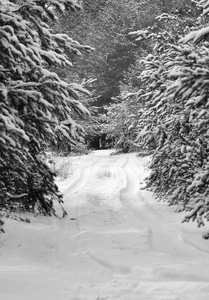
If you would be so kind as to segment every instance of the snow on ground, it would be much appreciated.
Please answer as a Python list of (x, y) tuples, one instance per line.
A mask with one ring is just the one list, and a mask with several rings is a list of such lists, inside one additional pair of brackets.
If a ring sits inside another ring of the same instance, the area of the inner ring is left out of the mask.
[(31, 223), (27, 224), (11, 220), (7, 221), (5, 228), (6, 234), (0, 236), (0, 300), (107, 300), (209, 300), (209, 242), (201, 238), (202, 229), (197, 229), (195, 224), (181, 224), (182, 214), (173, 214), (174, 208), (155, 200), (151, 193), (140, 189), (144, 185), (143, 181), (149, 172), (147, 167), (148, 158), (140, 158), (133, 154), (110, 155), (110, 151), (96, 151), (91, 154), (80, 157), (68, 157), (72, 171), (68, 178), (56, 180), (64, 194), (65, 207), (68, 212), (68, 216), (61, 220), (53, 217), (49, 218), (40, 216), (31, 218)]

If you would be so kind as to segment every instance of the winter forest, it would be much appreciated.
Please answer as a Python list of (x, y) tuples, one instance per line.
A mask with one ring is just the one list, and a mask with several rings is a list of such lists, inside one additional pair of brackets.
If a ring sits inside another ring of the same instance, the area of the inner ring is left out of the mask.
[[(117, 234), (111, 231), (115, 244), (124, 239), (128, 243), (138, 239), (134, 230), (121, 238), (121, 225), (115, 221), (125, 219), (129, 229), (133, 225), (129, 215), (140, 219), (136, 195), (141, 195), (141, 199), (152, 198), (149, 203), (144, 200), (144, 209), (148, 210), (154, 233), (143, 227), (147, 245), (149, 239), (152, 251), (167, 247), (165, 241), (171, 239), (171, 244), (180, 252), (179, 239), (187, 240), (187, 247), (193, 246), (195, 253), (199, 248), (208, 260), (209, 218), (209, 29), (209, 0), (0, 0), (0, 258), (10, 257), (5, 236), (16, 236), (12, 221), (21, 227), (26, 237), (31, 238), (31, 243), (46, 242), (44, 235), (39, 236), (35, 230), (32, 238), (28, 231), (32, 223), (42, 222), (53, 227), (55, 239), (62, 243), (55, 225), (66, 230), (74, 220), (80, 234), (84, 231), (73, 213), (79, 203), (84, 196), (96, 210), (107, 198), (112, 199), (111, 214), (105, 217), (118, 228)], [(113, 265), (114, 257), (109, 261), (88, 250), (88, 259), (120, 275), (109, 286), (109, 294), (98, 288), (86, 296), (81, 291), (83, 287), (77, 287), (70, 296), (57, 294), (55, 298), (43, 292), (31, 299), (20, 293), (15, 295), (3, 293), (1, 299), (30, 299), (113, 300), (176, 299), (207, 300), (209, 293), (209, 286), (194, 287), (199, 291), (193, 298), (185, 288), (184, 295), (157, 294), (155, 289), (146, 296), (138, 293), (145, 287), (136, 285), (132, 279), (138, 276), (146, 281), (148, 277), (139, 275), (138, 270), (127, 269), (118, 262)], [(176, 223), (183, 232), (176, 243), (173, 238), (177, 229), (173, 229), (164, 236), (163, 229), (166, 225), (159, 223), (159, 230), (155, 232), (156, 224), (154, 212), (169, 224)], [(97, 178), (103, 181), (93, 183), (95, 191), (80, 192), (88, 180), (93, 180), (92, 170), (97, 168)], [(117, 294), (112, 290), (116, 280), (119, 287), (122, 276), (126, 276), (126, 290)], [(113, 196), (117, 189), (125, 213), (112, 216), (114, 211), (119, 209)], [(168, 270), (156, 268), (154, 278), (167, 279)], [(71, 239), (61, 246), (74, 249), (79, 241)], [(52, 249), (57, 249), (53, 243), (53, 247), (43, 248), (42, 255), (47, 248), (47, 258), (52, 260)], [(190, 228), (201, 246), (193, 245), (193, 236), (183, 228)], [(112, 194), (107, 197), (102, 188), (107, 182)], [(205, 278), (200, 282), (209, 281), (208, 269), (203, 271)], [(160, 241), (149, 237), (160, 232)], [(135, 205), (127, 203), (132, 194)], [(60, 163), (63, 168), (70, 167), (63, 176)], [(141, 217), (149, 227), (148, 221), (143, 213)], [(185, 259), (189, 250), (185, 247), (183, 255)], [(68, 262), (67, 253), (59, 252)], [(170, 285), (170, 290), (178, 290), (177, 286)], [(119, 183), (126, 178), (125, 188)], [(79, 208), (84, 215), (84, 204)], [(205, 260), (200, 262), (206, 268)], [(197, 278), (192, 277), (191, 281), (196, 282)], [(72, 206), (68, 211), (68, 201)], [(15, 291), (19, 284), (16, 280)], [(127, 245), (122, 249), (129, 249)]]

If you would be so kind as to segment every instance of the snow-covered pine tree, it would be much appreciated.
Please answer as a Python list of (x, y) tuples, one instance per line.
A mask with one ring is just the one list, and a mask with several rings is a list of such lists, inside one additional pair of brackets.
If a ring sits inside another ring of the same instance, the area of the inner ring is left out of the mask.
[(114, 147), (119, 151), (124, 152), (128, 152), (136, 150), (136, 146), (134, 142), (137, 136), (136, 125), (142, 113), (142, 107), (138, 101), (137, 97), (137, 93), (124, 93), (126, 94), (121, 96), (115, 99), (115, 102), (108, 106), (106, 106), (106, 110), (107, 110), (104, 124), (102, 132), (106, 134), (108, 138), (114, 141)]
[[(92, 104), (94, 101), (94, 96), (93, 99), (88, 95), (84, 95), (84, 93), (79, 99), (79, 100), (89, 111), (91, 113), (84, 118), (81, 118), (80, 115), (75, 112), (74, 112), (72, 116), (74, 121), (80, 125), (84, 128), (85, 128), (85, 144), (83, 141), (76, 143), (76, 145), (69, 144), (67, 138), (64, 138), (62, 136), (60, 141), (59, 139), (55, 147), (55, 151), (63, 155), (68, 155), (70, 152), (76, 154), (87, 154), (95, 137), (101, 135), (101, 128), (102, 126), (100, 120), (101, 116), (98, 111), (98, 107), (96, 107)], [(94, 83), (95, 79), (90, 79), (88, 80), (82, 80), (82, 86), (86, 87), (88, 90), (92, 89), (92, 83)]]
[[(208, 124), (209, 115), (208, 108), (208, 43), (197, 44), (207, 39), (208, 29), (203, 29), (201, 22), (197, 21), (196, 30), (190, 33), (183, 38), (178, 43), (169, 41), (169, 44), (157, 42), (155, 55), (151, 56), (144, 60), (145, 66), (145, 71), (141, 73), (141, 78), (144, 83), (145, 97), (147, 97), (147, 105), (144, 113), (138, 126), (141, 130), (137, 140), (144, 138), (147, 145), (150, 141), (154, 141), (156, 148), (151, 165), (152, 171), (147, 183), (148, 187), (155, 191), (159, 198), (164, 199), (171, 204), (177, 204), (180, 210), (190, 211), (185, 217), (183, 221), (196, 220), (199, 227), (204, 225), (204, 220), (209, 220), (209, 200), (208, 202), (209, 190), (208, 186), (209, 180), (209, 165)], [(204, 7), (204, 15), (209, 7), (209, 1), (202, 1), (198, 4)], [(196, 44), (185, 44), (192, 39)], [(185, 26), (179, 31), (184, 35)], [(172, 31), (168, 31), (169, 37), (173, 36)], [(176, 28), (180, 28), (179, 21)], [(170, 20), (166, 26), (169, 28)], [(164, 44), (164, 49), (160, 47)]]
[(72, 119), (72, 112), (76, 111), (80, 115), (88, 114), (88, 110), (78, 101), (80, 93), (88, 93), (86, 89), (77, 84), (65, 82), (55, 73), (50, 71), (50, 66), (57, 66), (63, 68), (72, 66), (68, 54), (81, 55), (81, 51), (91, 51), (91, 47), (82, 45), (65, 34), (54, 33), (49, 27), (48, 23), (56, 19), (56, 12), (62, 13), (65, 9), (77, 10), (81, 7), (73, 0), (3, 0), (0, 4), (0, 205), (1, 209), (6, 208), (10, 210), (18, 208), (26, 210), (32, 210), (37, 209), (42, 213), (50, 215), (54, 212), (53, 207), (54, 200), (58, 200), (61, 205), (62, 197), (54, 182), (54, 175), (42, 158), (46, 143), (56, 143), (57, 137), (65, 136), (71, 144), (84, 137), (84, 129)]
[[(173, 3), (172, 1), (157, 2), (147, 1), (144, 7), (148, 11), (151, 9), (156, 12), (172, 10), (175, 11), (175, 15), (171, 15), (164, 13), (155, 19), (152, 14), (152, 21), (150, 20), (147, 24), (154, 24), (138, 31), (128, 33), (133, 36), (137, 33), (137, 47), (142, 51), (138, 51), (138, 58), (136, 61), (123, 76), (123, 81), (120, 85), (120, 95), (117, 102), (107, 108), (107, 124), (104, 129), (110, 136), (114, 137), (117, 147), (123, 150), (128, 148), (133, 149), (141, 149), (146, 145), (148, 149), (152, 151), (156, 146), (152, 130), (146, 136), (146, 140), (144, 140), (146, 130), (144, 121), (148, 125), (147, 130), (151, 123), (153, 116), (146, 115), (145, 119), (141, 118), (143, 106), (146, 105), (146, 113), (149, 105), (153, 105), (149, 101), (155, 93), (160, 84), (160, 80), (164, 81), (163, 76), (163, 64), (158, 56), (162, 54), (165, 56), (164, 50), (169, 43), (177, 43), (179, 36), (181, 30), (188, 26), (193, 25), (193, 20), (186, 14), (183, 19), (179, 12), (181, 7), (188, 4), (186, 3), (183, 4), (179, 1)], [(137, 131), (143, 128), (145, 128), (142, 133), (144, 143), (135, 143), (134, 139)], [(142, 56), (152, 52), (150, 54), (142, 60)], [(141, 76), (139, 76), (143, 69)], [(152, 50), (154, 47), (154, 53)]]

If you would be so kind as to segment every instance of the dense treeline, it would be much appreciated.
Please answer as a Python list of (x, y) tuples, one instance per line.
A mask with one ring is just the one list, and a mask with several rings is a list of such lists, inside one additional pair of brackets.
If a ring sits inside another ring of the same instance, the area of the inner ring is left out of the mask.
[(128, 32), (135, 30), (142, 26), (148, 26), (152, 25), (154, 18), (157, 14), (157, 6), (154, 1), (150, 0), (146, 1), (124, 0), (119, 1), (115, 0), (97, 1), (83, 1), (83, 12), (76, 14), (66, 14), (59, 22), (58, 28), (67, 33), (78, 40), (95, 47), (95, 51), (80, 58), (75, 58), (76, 62), (74, 73), (73, 70), (67, 74), (68, 78), (77, 76), (81, 79), (88, 77), (96, 79), (92, 88), (93, 92), (93, 97), (96, 105), (100, 107), (111, 102), (112, 98), (120, 94), (120, 82), (124, 77), (124, 71), (127, 71), (131, 64), (135, 63), (137, 57), (142, 55), (147, 47), (146, 41), (142, 48)]
[[(143, 58), (139, 58), (138, 67), (134, 65), (130, 70), (131, 79), (137, 75), (139, 88), (133, 87), (133, 80), (128, 82), (128, 89), (123, 90), (119, 103), (111, 106), (108, 110), (108, 124), (109, 132), (114, 132), (114, 127), (117, 131), (119, 121), (113, 123), (112, 119), (115, 113), (119, 119), (124, 120), (124, 110), (126, 114), (126, 135), (121, 133), (118, 139), (121, 148), (121, 139), (125, 140), (129, 136), (128, 142), (130, 149), (133, 144), (140, 149), (152, 150), (151, 174), (147, 180), (147, 187), (156, 193), (159, 199), (163, 199), (171, 205), (177, 205), (177, 211), (188, 211), (183, 221), (196, 220), (198, 226), (202, 226), (209, 218), (208, 186), (209, 182), (209, 164), (208, 125), (209, 120), (208, 99), (208, 36), (209, 30), (206, 26), (209, 1), (199, 1), (198, 3), (188, 2), (189, 10), (164, 13), (158, 16), (155, 23), (152, 27), (141, 29), (132, 33), (139, 40), (145, 40), (153, 46), (153, 50)], [(129, 111), (131, 106), (135, 106), (135, 112)], [(131, 135), (137, 138), (132, 139)]]
[[(79, 41), (90, 45), (94, 47), (95, 51), (81, 57), (75, 57), (75, 68), (70, 69), (65, 75), (69, 80), (76, 79), (80, 81), (91, 78), (95, 79), (90, 89), (92, 93), (92, 99), (91, 106), (93, 104), (99, 108), (97, 114), (98, 118), (93, 119), (102, 126), (96, 126), (95, 130), (87, 133), (90, 141), (100, 138), (109, 132), (108, 125), (106, 128), (106, 116), (101, 116), (98, 114), (106, 112), (105, 106), (115, 101), (115, 98), (120, 97), (122, 91), (126, 92), (128, 88), (132, 94), (133, 88), (138, 87), (140, 83), (136, 76), (142, 70), (139, 59), (151, 52), (153, 48), (153, 44), (149, 43), (145, 40), (136, 40), (134, 36), (129, 33), (135, 31), (141, 28), (149, 28), (155, 25), (155, 17), (163, 13), (174, 12), (178, 12), (179, 16), (190, 8), (189, 5), (190, 1), (161, 1), (145, 0), (147, 1), (125, 0), (120, 1), (114, 0), (98, 1), (81, 1), (83, 7), (83, 11), (76, 14), (70, 14), (66, 13), (55, 27), (56, 30), (60, 30), (66, 32)], [(119, 144), (124, 144), (128, 150), (127, 142), (123, 142), (123, 138), (116, 136), (106, 136), (112, 140)], [(129, 134), (124, 133), (125, 139), (129, 141)], [(133, 80), (133, 86), (129, 85), (129, 80)], [(134, 73), (133, 68), (138, 73)], [(64, 72), (58, 69), (58, 72)], [(110, 132), (112, 134), (111, 125)], [(120, 130), (120, 125), (117, 129)], [(134, 136), (134, 133), (130, 135)]]

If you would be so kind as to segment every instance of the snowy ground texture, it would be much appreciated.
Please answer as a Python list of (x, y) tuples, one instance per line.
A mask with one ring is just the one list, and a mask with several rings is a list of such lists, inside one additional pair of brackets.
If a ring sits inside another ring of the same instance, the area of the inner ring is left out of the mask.
[(69, 157), (69, 163), (73, 172), (69, 173), (69, 177), (58, 181), (60, 188), (64, 193), (65, 207), (69, 215), (64, 219), (48, 218), (39, 216), (32, 218), (30, 224), (9, 220), (5, 225), (6, 234), (0, 236), (0, 300), (6, 300), (137, 300), (209, 300), (209, 241), (202, 239), (201, 233), (204, 229), (197, 229), (195, 224), (181, 224), (182, 214), (173, 214), (174, 208), (170, 208), (164, 203), (156, 202), (151, 193), (140, 189), (144, 179), (148, 174), (148, 158), (140, 158), (133, 154), (110, 155), (110, 151), (96, 151), (92, 154), (80, 157)]

